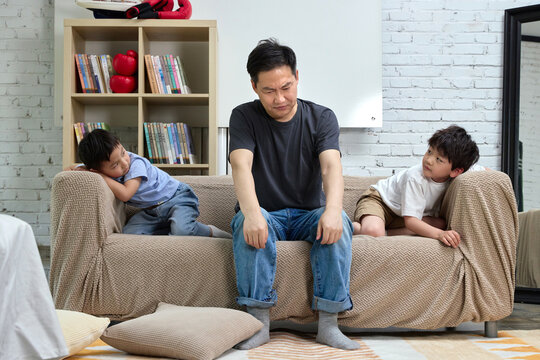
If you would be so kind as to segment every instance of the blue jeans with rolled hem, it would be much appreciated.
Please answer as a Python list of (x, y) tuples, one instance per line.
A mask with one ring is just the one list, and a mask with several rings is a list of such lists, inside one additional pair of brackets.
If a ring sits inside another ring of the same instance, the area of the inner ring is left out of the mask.
[(168, 200), (156, 207), (148, 209), (143, 209), (132, 216), (123, 228), (123, 233), (128, 234), (169, 235), (211, 236), (211, 231), (208, 226), (197, 221), (199, 214), (198, 205), (199, 207), (198, 198), (189, 185), (180, 183), (174, 195)]
[(265, 248), (259, 249), (246, 244), (243, 232), (244, 215), (240, 210), (234, 217), (231, 223), (233, 234), (233, 247), (239, 296), (236, 300), (239, 305), (245, 305), (249, 307), (268, 308), (274, 306), (277, 300), (277, 295), (273, 287), (276, 269), (276, 241), (283, 240), (304, 240), (312, 243), (310, 257), (313, 276), (313, 292), (312, 309), (335, 313), (352, 309), (352, 303), (349, 292), (349, 280), (351, 259), (352, 223), (346, 214), (342, 211), (343, 225), (343, 232), (341, 237), (336, 243), (328, 245), (321, 245), (320, 240), (316, 240), (318, 222), (325, 209), (324, 207), (312, 210), (293, 209), (289, 208), (271, 212), (261, 209), (262, 213), (268, 224), (268, 237)]

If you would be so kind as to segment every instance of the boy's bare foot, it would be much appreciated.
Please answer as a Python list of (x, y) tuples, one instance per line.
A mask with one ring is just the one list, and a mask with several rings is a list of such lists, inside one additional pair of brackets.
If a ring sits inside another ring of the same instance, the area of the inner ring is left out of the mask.
[(361, 224), (358, 222), (352, 222), (353, 228), (353, 235), (359, 235), (361, 230)]

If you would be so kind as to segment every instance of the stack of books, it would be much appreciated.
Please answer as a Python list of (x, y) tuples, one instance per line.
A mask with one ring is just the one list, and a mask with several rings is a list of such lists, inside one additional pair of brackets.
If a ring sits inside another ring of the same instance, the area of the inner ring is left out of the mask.
[(114, 74), (110, 55), (106, 54), (102, 55), (80, 54), (76, 54), (74, 55), (80, 82), (83, 93), (112, 93), (110, 86), (110, 79)]
[(80, 122), (78, 123), (74, 123), (73, 125), (77, 142), (77, 144), (79, 144), (86, 134), (94, 130), (95, 129), (103, 129), (109, 131), (110, 131), (110, 128), (108, 124), (102, 122), (94, 123), (86, 123)]
[(197, 164), (198, 162), (194, 152), (194, 146), (193, 139), (190, 127), (183, 123), (171, 123), (149, 122), (143, 122), (148, 157), (151, 163), (162, 164)]
[(187, 82), (182, 62), (179, 57), (168, 54), (169, 55), (146, 55), (144, 56), (148, 79), (150, 84), (151, 92), (157, 94), (190, 94), (191, 90)]

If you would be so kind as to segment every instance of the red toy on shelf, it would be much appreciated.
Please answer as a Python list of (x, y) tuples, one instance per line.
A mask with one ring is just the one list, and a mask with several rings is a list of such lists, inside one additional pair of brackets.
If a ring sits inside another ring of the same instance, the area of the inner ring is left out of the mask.
[(115, 93), (130, 93), (134, 91), (136, 87), (136, 78), (134, 75), (137, 70), (137, 52), (133, 50), (129, 50), (124, 54), (118, 54), (114, 56), (112, 64), (114, 69), (118, 75), (111, 76), (110, 83), (110, 88)]

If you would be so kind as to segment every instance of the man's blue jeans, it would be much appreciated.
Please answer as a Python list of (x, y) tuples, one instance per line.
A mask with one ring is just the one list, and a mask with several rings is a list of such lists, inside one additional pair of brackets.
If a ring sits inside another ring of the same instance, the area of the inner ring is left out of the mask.
[(199, 214), (198, 205), (199, 207), (198, 199), (190, 186), (181, 182), (175, 193), (169, 200), (154, 208), (144, 209), (133, 215), (126, 224), (123, 229), (123, 233), (130, 234), (177, 235), (210, 236), (211, 231), (208, 226), (197, 221)]
[(352, 223), (346, 214), (342, 211), (343, 225), (343, 232), (341, 238), (336, 243), (328, 245), (321, 245), (320, 240), (316, 240), (318, 222), (325, 209), (324, 207), (313, 210), (291, 209), (291, 208), (270, 212), (260, 209), (268, 224), (268, 237), (265, 248), (259, 249), (246, 244), (243, 232), (244, 216), (240, 210), (234, 217), (231, 223), (233, 234), (233, 247), (239, 296), (236, 300), (239, 305), (245, 305), (251, 307), (268, 308), (274, 305), (277, 300), (277, 295), (273, 287), (276, 269), (276, 240), (304, 240), (312, 243), (310, 257), (313, 276), (313, 292), (312, 309), (335, 313), (352, 309), (352, 303), (349, 292), (349, 280), (351, 259)]

